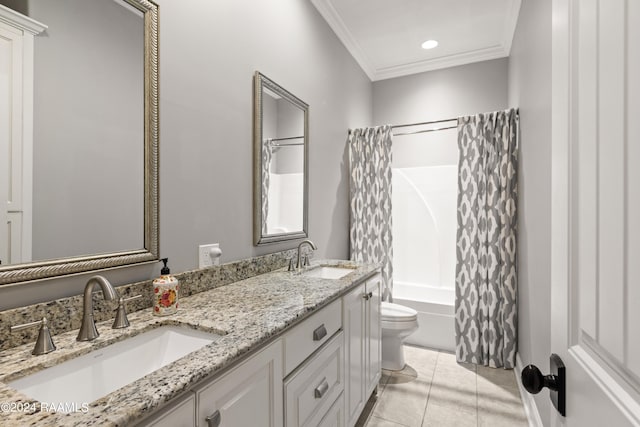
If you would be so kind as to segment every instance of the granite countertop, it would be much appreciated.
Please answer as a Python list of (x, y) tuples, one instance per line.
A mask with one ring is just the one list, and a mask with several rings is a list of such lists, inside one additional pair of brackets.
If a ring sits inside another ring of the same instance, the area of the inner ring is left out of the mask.
[[(176, 314), (164, 317), (152, 316), (151, 308), (128, 314), (131, 326), (125, 329), (111, 329), (112, 320), (98, 323), (99, 337), (92, 342), (76, 342), (77, 329), (53, 337), (57, 350), (46, 355), (32, 356), (33, 343), (27, 344), (0, 352), (0, 415), (3, 425), (72, 426), (123, 426), (135, 423), (168, 401), (178, 396), (205, 378), (218, 373), (233, 365), (315, 311), (341, 296), (374, 274), (378, 266), (337, 260), (316, 261), (310, 268), (318, 264), (354, 268), (353, 272), (337, 280), (315, 278), (292, 274), (284, 269), (253, 277), (208, 291), (180, 299), (180, 308)], [(7, 383), (19, 378), (162, 325), (185, 325), (222, 336), (216, 341), (156, 371), (89, 404), (88, 410), (69, 413), (39, 411), (39, 403), (9, 387)]]

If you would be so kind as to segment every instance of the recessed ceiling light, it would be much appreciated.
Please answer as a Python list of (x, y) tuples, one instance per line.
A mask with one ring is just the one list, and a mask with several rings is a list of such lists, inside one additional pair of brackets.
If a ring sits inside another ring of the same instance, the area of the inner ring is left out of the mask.
[(423, 49), (432, 49), (438, 46), (438, 42), (435, 40), (427, 40), (421, 45)]

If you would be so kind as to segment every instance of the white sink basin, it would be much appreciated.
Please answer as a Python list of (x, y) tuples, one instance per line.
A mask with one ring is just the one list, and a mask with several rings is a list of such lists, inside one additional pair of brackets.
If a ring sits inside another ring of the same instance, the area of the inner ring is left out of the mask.
[(105, 347), (9, 383), (9, 386), (38, 401), (68, 407), (72, 410), (100, 398), (150, 373), (159, 369), (184, 356), (217, 340), (219, 335), (177, 326), (163, 326)]
[(339, 279), (354, 271), (354, 268), (345, 267), (329, 266), (320, 266), (307, 270), (302, 274), (308, 277), (312, 277), (328, 279)]

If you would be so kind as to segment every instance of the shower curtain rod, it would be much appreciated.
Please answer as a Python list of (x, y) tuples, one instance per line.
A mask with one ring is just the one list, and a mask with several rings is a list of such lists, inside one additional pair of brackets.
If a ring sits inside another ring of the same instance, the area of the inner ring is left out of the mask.
[(453, 119), (449, 119), (432, 121), (421, 122), (408, 124), (394, 125), (390, 126), (393, 128), (407, 127), (425, 125), (441, 123), (453, 121), (457, 121), (459, 119), (457, 118), (451, 118)]
[(410, 135), (424, 133), (432, 132), (437, 131), (451, 129), (456, 129), (457, 125), (455, 126), (443, 127), (439, 128), (424, 130), (415, 131), (409, 132), (398, 133), (394, 133), (393, 136), (397, 136)]
[[(395, 125), (391, 125), (391, 129), (405, 127), (421, 126), (448, 122), (455, 121), (457, 122), (458, 118), (449, 119), (430, 121), (420, 122), (407, 124)], [(441, 130), (452, 129), (457, 127), (457, 123), (456, 126), (445, 127), (434, 129), (416, 131), (403, 133), (393, 134), (393, 136), (408, 135), (436, 131)], [(348, 129), (349, 136), (352, 132), (352, 129)]]
[(304, 138), (304, 136), (295, 136), (297, 137), (276, 138), (271, 139), (267, 139), (268, 143), (274, 146), (287, 146), (304, 145), (304, 142), (284, 143), (275, 143), (273, 142), (280, 141), (284, 141)]
[(295, 136), (293, 137), (275, 138), (269, 138), (268, 141), (283, 141), (287, 140), (300, 139), (305, 137), (303, 136)]
[[(451, 119), (439, 120), (433, 121), (421, 122), (408, 124), (396, 125), (391, 126), (392, 129), (404, 127), (422, 126), (427, 125), (440, 123), (444, 123), (458, 120), (456, 117)], [(397, 136), (410, 135), (437, 131), (457, 128), (457, 124), (454, 126), (450, 126), (437, 128), (433, 129), (419, 130), (407, 132), (399, 133), (393, 133), (393, 136)]]

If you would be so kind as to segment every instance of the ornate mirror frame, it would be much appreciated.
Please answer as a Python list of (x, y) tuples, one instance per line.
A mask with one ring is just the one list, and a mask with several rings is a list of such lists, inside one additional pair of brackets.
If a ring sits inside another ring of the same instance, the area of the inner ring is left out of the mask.
[[(254, 77), (254, 114), (253, 133), (254, 145), (253, 154), (254, 182), (253, 187), (254, 233), (254, 246), (304, 238), (308, 237), (308, 180), (308, 157), (309, 133), (308, 124), (309, 106), (304, 102), (282, 87), (256, 70)], [(264, 219), (262, 213), (262, 158), (263, 130), (263, 93), (265, 88), (271, 91), (301, 110), (304, 119), (303, 130), (304, 151), (303, 158), (303, 225), (302, 230), (296, 230), (291, 232), (267, 234), (263, 232)]]
[(30, 281), (95, 270), (158, 260), (159, 252), (159, 217), (158, 182), (159, 106), (158, 71), (158, 6), (149, 0), (125, 0), (144, 14), (144, 247), (141, 249), (57, 259), (12, 265), (0, 266), (0, 285)]

